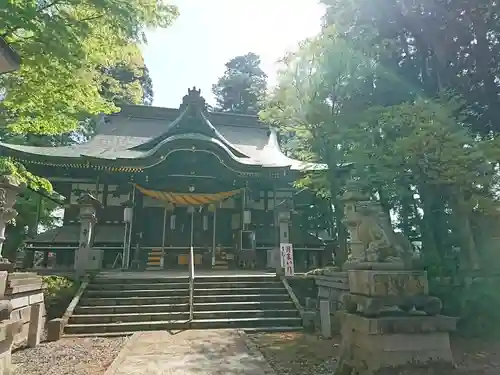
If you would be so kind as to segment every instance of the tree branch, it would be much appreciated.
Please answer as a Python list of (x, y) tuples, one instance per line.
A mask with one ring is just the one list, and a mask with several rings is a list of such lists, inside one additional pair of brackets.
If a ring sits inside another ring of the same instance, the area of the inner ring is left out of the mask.
[[(51, 2), (42, 6), (37, 9), (38, 15), (32, 18), (33, 19), (29, 19), (23, 20), (27, 23), (28, 23), (38, 18), (39, 14), (60, 3), (66, 0), (55, 0)], [(6, 30), (1, 36), (2, 38), (6, 38), (11, 35), (15, 32), (23, 28), (24, 25), (17, 25), (17, 26), (10, 27), (12, 28)]]

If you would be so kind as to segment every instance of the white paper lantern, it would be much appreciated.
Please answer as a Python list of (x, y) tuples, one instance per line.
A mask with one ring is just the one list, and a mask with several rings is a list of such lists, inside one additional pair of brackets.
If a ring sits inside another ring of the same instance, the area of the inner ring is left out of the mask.
[(132, 222), (133, 214), (133, 208), (131, 207), (125, 207), (124, 210), (124, 222), (126, 223), (130, 223)]

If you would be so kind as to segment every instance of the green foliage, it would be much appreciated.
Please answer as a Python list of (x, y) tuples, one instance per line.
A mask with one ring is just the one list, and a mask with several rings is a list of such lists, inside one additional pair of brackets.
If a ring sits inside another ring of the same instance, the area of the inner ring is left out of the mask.
[[(0, 33), (17, 51), (24, 58), (20, 71), (0, 76), (0, 85), (4, 90), (5, 96), (0, 104), (0, 133), (2, 142), (40, 146), (57, 146), (80, 142), (92, 135), (95, 125), (92, 116), (101, 113), (110, 113), (117, 110), (116, 104), (151, 104), (153, 93), (151, 80), (139, 49), (139, 43), (145, 41), (144, 32), (147, 27), (167, 27), (177, 15), (177, 8), (162, 1), (148, 0), (116, 1), (112, 0), (86, 1), (66, 0), (44, 1), (23, 1), (7, 0), (4, 6), (0, 7)], [(41, 210), (37, 211), (38, 197), (29, 191), (17, 201), (18, 216), (7, 228), (6, 253), (12, 257), (28, 235), (36, 234), (39, 223), (49, 229), (54, 223), (53, 211), (58, 206), (47, 200), (43, 202)], [(53, 188), (49, 182), (30, 173), (21, 164), (6, 158), (0, 158), (0, 173), (13, 175), (26, 183), (31, 189), (51, 193)]]
[[(417, 1), (414, 5), (393, 0), (378, 2), (363, 0), (342, 1), (324, 0), (328, 8), (324, 29), (317, 37), (304, 41), (297, 50), (285, 56), (283, 69), (261, 115), (262, 119), (280, 129), (284, 146), (290, 154), (302, 159), (328, 164), (328, 171), (305, 174), (297, 183), (332, 199), (338, 243), (342, 244), (342, 228), (343, 208), (338, 199), (349, 177), (355, 179), (373, 199), (379, 200), (385, 212), (392, 214), (393, 224), (410, 238), (422, 244), (423, 260), (431, 278), (465, 280), (471, 269), (478, 271), (485, 263), (486, 251), (476, 243), (487, 233), (476, 223), (479, 216), (487, 220), (498, 216), (498, 184), (499, 136), (492, 129), (500, 129), (492, 121), (492, 114), (498, 112), (498, 69), (492, 65), (497, 59), (499, 23), (491, 14), (491, 4), (456, 2), (441, 9), (433, 3)], [(493, 299), (494, 281), (479, 281), (434, 287), (433, 291), (442, 295), (449, 311), (463, 316), (461, 327), (466, 331), (483, 332), (478, 316), (483, 316), (490, 322), (495, 321), (485, 301)], [(346, 164), (351, 166), (350, 176), (344, 172)], [(498, 262), (489, 262), (492, 267), (498, 269)], [(462, 34), (459, 28), (450, 25), (465, 27)], [(477, 40), (476, 30), (483, 39)]]
[(52, 187), (49, 181), (34, 175), (28, 171), (26, 169), (23, 165), (9, 158), (0, 157), (0, 175), (11, 175), (16, 178), (26, 183), (31, 189), (36, 190), (42, 189), (47, 192), (52, 192)]
[(121, 61), (112, 66), (105, 66), (101, 67), (102, 76), (101, 77), (101, 86), (100, 93), (102, 96), (116, 104), (132, 104), (141, 105), (139, 104), (151, 105), (153, 101), (153, 92), (152, 81), (140, 50), (136, 44), (135, 49), (131, 45), (131, 50), (125, 61)]
[(260, 108), (261, 102), (265, 96), (267, 84), (267, 76), (260, 67), (260, 57), (252, 52), (242, 56), (238, 56), (230, 60), (226, 65), (226, 70), (224, 74), (213, 87), (212, 90), (215, 96), (217, 103), (215, 110), (244, 114), (257, 114)]
[(377, 51), (377, 60), (390, 72), (400, 80), (400, 85), (415, 93), (422, 93), (431, 98), (446, 89), (452, 89), (466, 100), (469, 106), (467, 115), (468, 125), (485, 136), (492, 130), (496, 132), (500, 129), (498, 120), (500, 111), (499, 101), (500, 88), (498, 77), (500, 73), (500, 45), (498, 41), (500, 33), (500, 20), (498, 16), (498, 2), (490, 0), (444, 2), (419, 0), (414, 1), (382, 0), (376, 2), (369, 0), (321, 0), (327, 8), (325, 23), (336, 27), (340, 35), (359, 49), (369, 49)]
[(55, 318), (61, 318), (78, 289), (79, 288), (79, 284), (65, 277), (55, 276), (43, 276), (44, 300), (47, 313), (47, 320)]
[(498, 320), (500, 317), (500, 296), (497, 294), (500, 287), (500, 280), (496, 277), (487, 277), (474, 280), (464, 290), (460, 296), (462, 307), (460, 314), (461, 319), (458, 326), (461, 333), (470, 336), (498, 336), (500, 333), (500, 329), (498, 326)]
[(500, 334), (500, 330), (498, 326), (498, 320), (500, 317), (500, 296), (497, 294), (500, 287), (500, 279), (496, 276), (489, 276), (479, 277), (468, 277), (461, 280), (457, 278), (455, 282), (450, 279), (433, 280), (430, 286), (432, 293), (443, 301), (444, 307), (443, 314), (450, 316), (454, 316), (460, 318), (457, 325), (459, 334), (468, 337), (498, 337)]
[(149, 27), (167, 27), (177, 15), (176, 7), (154, 0), (115, 1), (111, 0), (88, 1), (66, 0), (21, 2), (12, 0), (7, 0), (7, 4), (0, 9), (1, 24), (0, 33), (23, 57), (23, 64), (18, 72), (1, 76), (0, 84), (7, 92), (2, 104), (2, 119), (10, 131), (18, 133), (59, 134), (75, 130), (84, 116), (117, 111), (113, 101), (100, 95), (100, 87), (109, 85), (108, 77), (102, 73), (103, 67), (120, 67), (123, 62), (129, 61), (137, 49), (136, 43), (144, 40), (144, 30)]

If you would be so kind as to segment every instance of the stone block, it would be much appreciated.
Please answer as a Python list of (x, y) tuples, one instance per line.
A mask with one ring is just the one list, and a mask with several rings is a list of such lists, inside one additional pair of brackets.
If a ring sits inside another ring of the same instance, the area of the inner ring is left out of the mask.
[(19, 285), (11, 286), (6, 289), (6, 295), (14, 295), (19, 293), (23, 293), (35, 291), (41, 291), (42, 289), (42, 281), (37, 282), (39, 281), (30, 280), (31, 284)]
[(342, 319), (342, 340), (340, 362), (335, 374), (346, 374), (355, 373), (359, 375), (364, 375), (380, 373), (397, 373), (398, 368), (412, 367), (453, 366), (453, 358), (450, 346), (449, 332), (455, 328), (456, 319), (442, 316), (434, 317), (423, 316), (415, 317), (388, 317), (372, 319), (357, 315), (344, 313)]
[(397, 334), (402, 334), (444, 332), (450, 332), (456, 329), (457, 318), (439, 315), (441, 316), (414, 315), (412, 316), (386, 316), (374, 318), (367, 317), (355, 314), (344, 313), (342, 319), (343, 326), (347, 327), (346, 329), (362, 333), (366, 335)]
[(0, 271), (0, 298), (4, 297), (7, 286), (8, 272), (6, 271)]
[(389, 296), (410, 296), (427, 295), (429, 291), (427, 275), (426, 271), (416, 270), (407, 271), (403, 270), (399, 271), (395, 270), (351, 270), (348, 272), (349, 278), (349, 283), (350, 293), (376, 297)]
[(316, 321), (317, 315), (316, 311), (304, 311), (303, 317), (302, 318), (302, 322), (304, 329), (310, 332), (313, 332), (316, 328)]
[(40, 343), (43, 326), (43, 304), (39, 303), (31, 306), (30, 322), (29, 326), (28, 339), (27, 343), (29, 347), (36, 347)]
[(12, 305), (13, 310), (14, 309), (18, 309), (29, 305), (29, 296), (27, 295), (23, 295), (19, 296), (13, 296), (10, 298), (3, 297), (5, 298), (3, 299), (9, 299)]
[(47, 325), (47, 340), (50, 341), (57, 341), (62, 338), (64, 326), (64, 322), (62, 318), (57, 318), (49, 321)]
[(330, 309), (330, 302), (327, 300), (324, 300), (320, 301), (320, 318), (321, 334), (324, 338), (328, 339), (331, 338), (332, 334), (331, 320)]
[(3, 350), (3, 352), (0, 352), (0, 374), (3, 375), (8, 375), (12, 374), (11, 352), (10, 344), (8, 347)]
[(29, 296), (29, 303), (30, 305), (35, 304), (42, 303), (44, 302), (44, 298), (43, 291), (41, 291), (34, 294), (30, 295)]
[(7, 285), (10, 287), (14, 287), (23, 285), (38, 284), (42, 284), (42, 278), (39, 276), (34, 276), (30, 273), (21, 277), (12, 278), (9, 276)]
[(28, 338), (30, 323), (28, 322), (23, 324), (20, 328), (20, 330), (14, 337), (14, 344), (17, 346), (24, 346), (26, 343)]
[(31, 307), (29, 306), (25, 306), (21, 308), (13, 311), (12, 311), (11, 315), (11, 319), (20, 321), (24, 324), (30, 321)]
[(14, 273), (10, 273), (8, 277), (9, 282), (27, 279), (32, 278), (41, 278), (37, 273), (33, 272), (12, 272)]

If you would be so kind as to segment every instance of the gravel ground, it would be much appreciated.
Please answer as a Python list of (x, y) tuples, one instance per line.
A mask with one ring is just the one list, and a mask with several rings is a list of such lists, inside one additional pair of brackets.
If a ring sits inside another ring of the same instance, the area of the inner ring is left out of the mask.
[(119, 338), (64, 338), (56, 342), (45, 342), (34, 348), (20, 349), (12, 353), (12, 361), (14, 368), (13, 375), (102, 375), (115, 358), (126, 342), (126, 338), (121, 337)]
[[(317, 335), (300, 332), (294, 333), (269, 333), (249, 334), (250, 338), (263, 354), (278, 375), (329, 375), (333, 373), (337, 364), (336, 358), (339, 352), (340, 337), (335, 337), (329, 340), (324, 340)], [(500, 375), (500, 340), (490, 341), (471, 339), (452, 338), (452, 348), (456, 364), (456, 369), (446, 373), (438, 371), (438, 375)], [(418, 371), (412, 370), (406, 375), (437, 375), (434, 371)]]
[(286, 333), (265, 333), (249, 334), (250, 338), (259, 349), (278, 375), (328, 375), (334, 372), (336, 365), (336, 359), (339, 349), (340, 337), (335, 337), (326, 341), (316, 335), (300, 332), (288, 332)]

